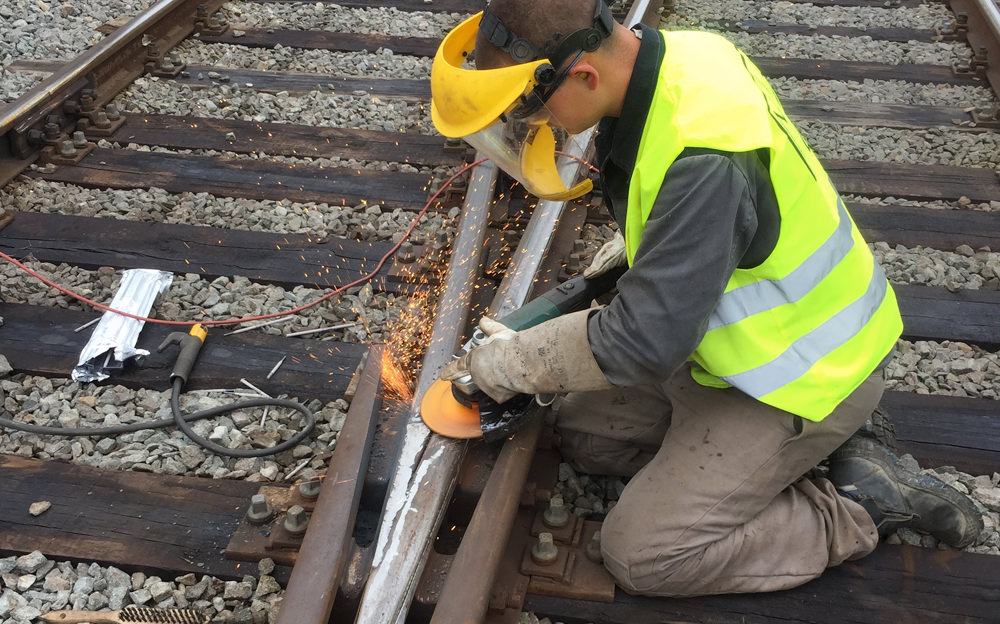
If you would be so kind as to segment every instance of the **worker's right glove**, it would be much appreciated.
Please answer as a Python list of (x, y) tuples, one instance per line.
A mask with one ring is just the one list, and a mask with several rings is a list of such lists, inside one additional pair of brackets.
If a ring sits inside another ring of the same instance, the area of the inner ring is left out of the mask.
[(491, 319), (483, 319), (479, 327), (493, 338), (448, 364), (442, 372), (441, 378), (452, 381), (470, 373), (475, 385), (498, 403), (503, 403), (518, 394), (530, 395), (607, 389), (612, 387), (595, 360), (589, 343), (587, 325), (592, 309), (566, 314), (521, 331), (514, 331)]
[(585, 278), (589, 279), (602, 274), (618, 266), (623, 266), (627, 264), (627, 258), (625, 241), (620, 231), (616, 231), (614, 237), (603, 245), (595, 255), (591, 264), (584, 270), (583, 274)]

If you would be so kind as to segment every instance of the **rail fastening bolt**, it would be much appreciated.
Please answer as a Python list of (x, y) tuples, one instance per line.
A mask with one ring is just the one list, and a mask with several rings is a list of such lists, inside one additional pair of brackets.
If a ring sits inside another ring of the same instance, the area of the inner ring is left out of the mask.
[(49, 121), (44, 124), (44, 135), (45, 139), (50, 140), (58, 139), (60, 135), (61, 131), (60, 125), (57, 123)]
[(254, 494), (251, 498), (251, 503), (246, 513), (246, 518), (249, 523), (254, 524), (262, 524), (269, 520), (273, 515), (274, 511), (272, 507), (268, 502), (264, 494)]
[(553, 528), (560, 528), (566, 526), (569, 520), (569, 513), (565, 506), (563, 497), (560, 495), (555, 495), (550, 498), (548, 507), (543, 513), (543, 521), (546, 526)]
[(73, 131), (72, 138), (72, 142), (75, 147), (79, 149), (83, 148), (87, 146), (88, 141), (83, 131)]
[(111, 122), (106, 112), (104, 111), (98, 111), (95, 117), (94, 126), (103, 129), (107, 129), (111, 127)]
[(544, 566), (554, 564), (558, 558), (558, 549), (554, 542), (552, 534), (548, 532), (543, 532), (538, 535), (536, 543), (532, 546), (531, 553), (532, 560), (537, 564)]
[(284, 522), (285, 529), (292, 535), (300, 535), (305, 533), (308, 523), (308, 516), (304, 508), (298, 505), (294, 505), (287, 510)]
[(410, 263), (416, 260), (416, 256), (413, 249), (413, 244), (409, 241), (404, 241), (399, 248), (396, 255), (398, 261), (402, 263)]
[(76, 156), (77, 150), (72, 140), (63, 140), (60, 145), (60, 155), (66, 157), (71, 158)]
[(601, 550), (601, 531), (597, 530), (594, 534), (591, 540), (587, 544), (585, 548), (585, 553), (588, 559), (595, 563), (599, 564), (603, 563), (603, 556)]
[(568, 274), (574, 275), (579, 273), (582, 269), (582, 265), (581, 254), (577, 253), (571, 253), (569, 256), (566, 269)]
[(308, 500), (313, 500), (319, 497), (321, 486), (321, 481), (314, 479), (300, 483), (298, 487), (299, 494), (304, 498)]

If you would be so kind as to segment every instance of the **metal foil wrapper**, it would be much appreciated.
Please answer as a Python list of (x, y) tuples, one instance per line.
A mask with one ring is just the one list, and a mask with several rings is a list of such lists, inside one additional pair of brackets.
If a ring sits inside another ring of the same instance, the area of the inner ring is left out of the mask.
[[(105, 312), (82, 351), (77, 365), (72, 372), (72, 380), (80, 382), (100, 381), (123, 369), (126, 361), (133, 357), (149, 355), (149, 351), (134, 347), (145, 322), (112, 312)], [(113, 309), (141, 316), (148, 316), (156, 297), (170, 287), (173, 277), (172, 273), (149, 269), (131, 269), (125, 270), (118, 290), (109, 306)]]

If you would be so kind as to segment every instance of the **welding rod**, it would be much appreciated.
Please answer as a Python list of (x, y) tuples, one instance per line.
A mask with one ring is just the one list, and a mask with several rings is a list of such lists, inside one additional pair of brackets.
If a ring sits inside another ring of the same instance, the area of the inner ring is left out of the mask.
[(96, 318), (91, 320), (75, 329), (74, 332), (79, 332), (86, 328), (91, 326), (99, 321), (101, 317)]
[(274, 319), (255, 325), (238, 329), (224, 334), (226, 336), (234, 335), (273, 324), (286, 321), (291, 319), (291, 316), (287, 316)]
[(283, 356), (274, 366), (267, 375), (265, 379), (270, 379), (276, 372), (283, 363), (287, 356)]
[(268, 398), (273, 398), (267, 394), (251, 383), (244, 378), (241, 378), (239, 381), (262, 396)]
[(361, 323), (359, 322), (353, 322), (329, 327), (312, 329), (286, 334), (286, 337), (292, 337), (305, 335), (341, 329), (358, 325)]

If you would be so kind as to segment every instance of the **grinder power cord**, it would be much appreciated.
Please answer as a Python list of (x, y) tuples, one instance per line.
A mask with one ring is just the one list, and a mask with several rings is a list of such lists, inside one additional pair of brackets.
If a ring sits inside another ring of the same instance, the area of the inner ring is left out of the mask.
[[(172, 389), (170, 401), (173, 417), (130, 424), (102, 427), (68, 428), (28, 424), (0, 417), (0, 426), (19, 431), (41, 435), (57, 435), (70, 437), (93, 436), (104, 437), (150, 429), (157, 429), (175, 425), (189, 438), (201, 447), (221, 455), (240, 458), (269, 456), (293, 448), (310, 434), (315, 425), (315, 417), (311, 410), (296, 401), (277, 398), (250, 399), (182, 415), (179, 402), (181, 392), (197, 359), (207, 333), (202, 325), (194, 325), (188, 333), (174, 331), (159, 345), (158, 352), (174, 344), (181, 346), (170, 377)], [(188, 423), (229, 413), (244, 409), (267, 406), (293, 409), (301, 414), (302, 428), (289, 439), (272, 447), (257, 449), (230, 449), (198, 435)]]

